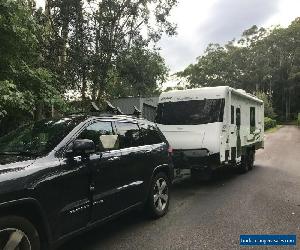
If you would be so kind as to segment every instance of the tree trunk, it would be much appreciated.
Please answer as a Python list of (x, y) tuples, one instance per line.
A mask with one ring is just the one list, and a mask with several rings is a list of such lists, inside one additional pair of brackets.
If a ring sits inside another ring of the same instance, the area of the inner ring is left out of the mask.
[(86, 75), (86, 71), (87, 70), (83, 69), (82, 76), (82, 83), (81, 92), (82, 104), (82, 108), (85, 108), (86, 102), (86, 98), (87, 100), (86, 95), (87, 88)]
[(51, 14), (50, 9), (50, 0), (45, 0), (45, 16), (49, 18)]
[(36, 104), (36, 109), (34, 113), (34, 120), (37, 121), (38, 121), (44, 118), (44, 103), (42, 101), (38, 101)]

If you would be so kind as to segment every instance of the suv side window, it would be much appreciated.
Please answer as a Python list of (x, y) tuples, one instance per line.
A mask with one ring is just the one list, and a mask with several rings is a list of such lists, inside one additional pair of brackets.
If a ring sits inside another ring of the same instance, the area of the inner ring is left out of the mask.
[(91, 124), (82, 131), (78, 137), (78, 139), (89, 139), (93, 141), (94, 141), (96, 150), (96, 152), (101, 152), (105, 151), (105, 150), (100, 141), (100, 136), (103, 135), (110, 135), (114, 134), (113, 131), (111, 122), (104, 122), (100, 121)]
[(119, 142), (120, 148), (136, 147), (139, 146), (143, 145), (143, 141), (142, 140), (140, 131), (138, 125), (134, 123), (126, 122), (116, 122), (116, 125), (119, 137)]
[(164, 139), (162, 135), (155, 126), (151, 125), (141, 125), (141, 132), (143, 139), (145, 145), (149, 145), (161, 143), (165, 140)]

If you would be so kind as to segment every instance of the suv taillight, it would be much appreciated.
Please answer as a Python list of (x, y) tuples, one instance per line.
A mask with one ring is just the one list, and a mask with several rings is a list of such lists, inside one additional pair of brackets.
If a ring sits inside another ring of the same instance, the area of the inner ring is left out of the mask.
[(170, 146), (169, 145), (168, 152), (171, 157), (173, 153), (173, 148)]

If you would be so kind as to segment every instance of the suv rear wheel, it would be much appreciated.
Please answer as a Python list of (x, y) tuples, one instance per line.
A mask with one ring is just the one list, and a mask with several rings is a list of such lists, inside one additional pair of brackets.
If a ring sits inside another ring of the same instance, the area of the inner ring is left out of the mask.
[(40, 241), (38, 233), (36, 229), (31, 222), (26, 219), (22, 217), (14, 216), (0, 217), (0, 249), (7, 250), (40, 250)]
[(148, 212), (149, 212), (151, 217), (156, 218), (162, 217), (163, 216), (167, 213), (169, 205), (169, 199), (170, 195), (169, 193), (170, 185), (170, 181), (166, 174), (162, 172), (159, 172), (159, 173), (155, 175), (152, 181), (149, 195), (147, 205)]

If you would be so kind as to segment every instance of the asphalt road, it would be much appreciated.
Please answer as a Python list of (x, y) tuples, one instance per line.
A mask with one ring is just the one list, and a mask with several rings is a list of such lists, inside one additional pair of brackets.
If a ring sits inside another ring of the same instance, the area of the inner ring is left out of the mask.
[(286, 126), (273, 133), (266, 135), (265, 150), (259, 150), (256, 155), (255, 168), (246, 174), (242, 175), (237, 174), (232, 171), (222, 171), (216, 180), (206, 183), (194, 184), (188, 179), (174, 185), (169, 213), (161, 219), (153, 221), (145, 218), (142, 213), (134, 211), (115, 220), (71, 240), (61, 247), (60, 250), (131, 249), (239, 249), (239, 234), (297, 234), (298, 240), (297, 249), (300, 249), (300, 133), (300, 129), (293, 126)]

